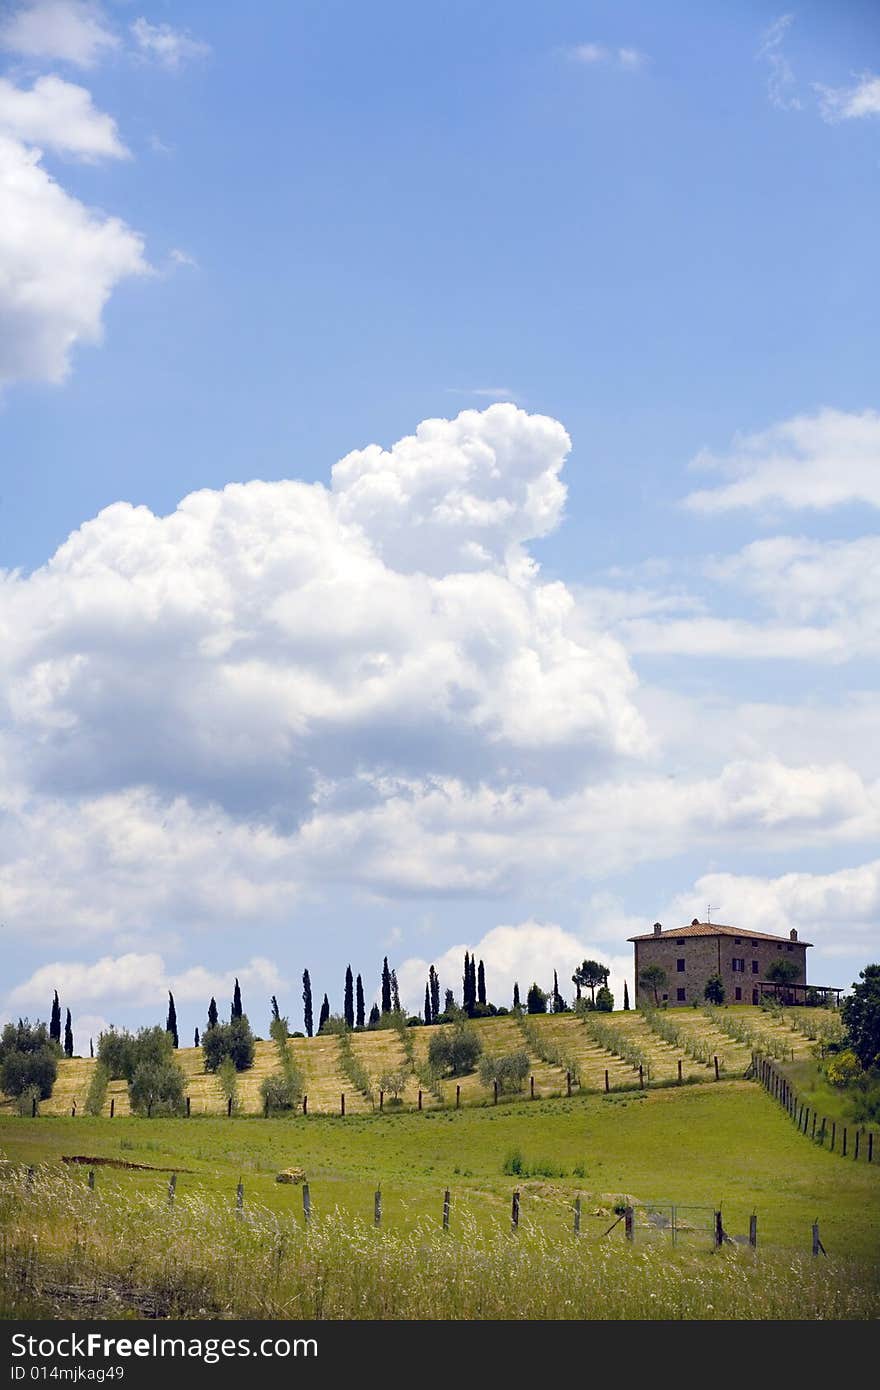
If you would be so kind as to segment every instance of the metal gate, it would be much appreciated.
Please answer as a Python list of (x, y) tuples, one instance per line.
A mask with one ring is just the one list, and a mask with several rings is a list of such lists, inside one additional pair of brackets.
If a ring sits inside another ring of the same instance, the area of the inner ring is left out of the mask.
[(641, 1243), (659, 1240), (668, 1242), (673, 1246), (713, 1246), (715, 1242), (715, 1209), (711, 1207), (667, 1202), (653, 1202), (635, 1206), (634, 1211), (634, 1238)]

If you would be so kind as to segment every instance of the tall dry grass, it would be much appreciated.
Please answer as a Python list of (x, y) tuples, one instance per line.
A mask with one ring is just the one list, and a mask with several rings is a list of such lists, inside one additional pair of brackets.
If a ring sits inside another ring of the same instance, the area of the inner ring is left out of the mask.
[(333, 1319), (871, 1319), (880, 1314), (880, 1285), (876, 1269), (840, 1261), (738, 1249), (684, 1253), (661, 1246), (629, 1246), (620, 1238), (549, 1237), (526, 1220), (515, 1235), (502, 1222), (482, 1233), (465, 1217), (448, 1233), (427, 1219), (411, 1231), (380, 1230), (335, 1211), (309, 1223), (253, 1206), (237, 1216), (232, 1206), (195, 1192), (176, 1199), (115, 1190), (106, 1182), (90, 1192), (83, 1177), (45, 1167), (28, 1180), (25, 1169), (7, 1169), (0, 1197), (0, 1306), (8, 1316), (26, 1316), (40, 1309), (55, 1317), (144, 1315), (178, 1317)]

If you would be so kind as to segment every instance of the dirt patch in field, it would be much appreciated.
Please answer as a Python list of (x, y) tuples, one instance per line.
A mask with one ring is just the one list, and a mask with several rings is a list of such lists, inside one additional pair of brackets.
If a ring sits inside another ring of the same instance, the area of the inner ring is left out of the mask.
[(73, 1156), (62, 1156), (61, 1162), (68, 1164), (82, 1164), (94, 1167), (105, 1166), (119, 1169), (156, 1172), (165, 1173), (163, 1172), (190, 1173), (194, 1171), (176, 1167), (164, 1167), (132, 1162), (125, 1160), (105, 1157), (77, 1155)]

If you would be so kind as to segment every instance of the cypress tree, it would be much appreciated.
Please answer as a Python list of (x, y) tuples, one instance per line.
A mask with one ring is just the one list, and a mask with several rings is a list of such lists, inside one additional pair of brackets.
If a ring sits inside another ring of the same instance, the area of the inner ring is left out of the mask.
[(430, 1025), (432, 1022), (431, 1007), (430, 990), (429, 985), (426, 981), (425, 991), (424, 1010), (424, 1021), (426, 1025)]
[(353, 977), (350, 964), (346, 968), (344, 992), (344, 1016), (346, 1024), (350, 1028), (354, 1028), (354, 1000)]
[(194, 1045), (197, 1049), (200, 1045), (200, 1035), (198, 1027), (196, 1027), (194, 1033)]
[(94, 1057), (94, 1051), (93, 1040), (94, 1039), (90, 1038), (90, 1058), (93, 1059)]
[(207, 1024), (209, 1030), (216, 1027), (218, 1023), (218, 1012), (215, 998), (212, 996), (208, 1007)]
[(479, 962), (478, 972), (477, 997), (479, 1003), (485, 1005), (487, 1001), (486, 996), (485, 970), (482, 958)]
[(447, 988), (445, 992), (444, 1011), (448, 1013), (452, 1011), (455, 1007), (454, 995), (452, 989)]
[(391, 973), (389, 969), (387, 955), (384, 959), (381, 980), (381, 1012), (387, 1014), (391, 1012), (392, 1008), (391, 981)]
[(623, 1007), (623, 1011), (629, 1011), (630, 1007), (627, 982), (625, 980), (624, 984)]
[(363, 1028), (365, 1024), (365, 1003), (363, 985), (361, 976), (359, 973), (356, 980), (356, 1027)]
[(518, 1010), (521, 1006), (518, 982), (514, 982), (513, 991), (513, 1008)]
[(440, 987), (439, 976), (434, 966), (432, 964), (429, 971), (429, 980), (432, 1021), (436, 1022), (440, 1012)]
[(325, 992), (323, 999), (319, 1016), (319, 1034), (325, 1022), (329, 1019), (330, 1009), (328, 997)]
[(169, 990), (169, 1003), (166, 1024), (166, 1031), (170, 1034), (175, 1049), (179, 1048), (179, 1042), (177, 1024), (176, 1010), (172, 992)]
[(471, 973), (470, 975), (470, 956), (466, 950), (464, 959), (462, 1001), (463, 1010), (470, 1015), (471, 1009), (470, 986)]
[(393, 1011), (400, 1012), (401, 1010), (396, 970), (391, 970), (391, 983), (392, 1005)]
[(51, 1009), (50, 1028), (50, 1039), (60, 1045), (61, 1041), (61, 1013), (59, 999), (57, 990), (54, 990), (54, 997)]
[(273, 1020), (280, 1020), (280, 1012), (277, 997), (273, 994), (271, 997), (271, 1015)]
[(369, 1026), (372, 1028), (380, 1022), (381, 1017), (379, 1008), (377, 1004), (373, 1003), (371, 1007), (369, 1018)]
[(66, 1012), (66, 1017), (64, 1037), (64, 1050), (65, 1054), (68, 1058), (72, 1058), (74, 1049), (74, 1045), (72, 1029), (71, 1014), (69, 1007)]
[(311, 1038), (314, 1032), (313, 1021), (313, 1015), (312, 992), (309, 971), (306, 969), (303, 974), (303, 992), (304, 1018), (305, 1028), (307, 1036)]
[(243, 1013), (240, 988), (237, 976), (235, 980), (234, 990), (231, 1013), (231, 1019), (241, 1018)]

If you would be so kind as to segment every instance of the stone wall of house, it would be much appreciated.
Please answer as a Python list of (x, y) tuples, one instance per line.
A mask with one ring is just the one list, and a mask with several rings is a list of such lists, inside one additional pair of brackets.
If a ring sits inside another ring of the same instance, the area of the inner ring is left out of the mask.
[[(806, 945), (795, 940), (767, 941), (750, 938), (746, 932), (739, 938), (725, 935), (717, 937), (693, 936), (678, 938), (666, 932), (656, 938), (635, 942), (635, 974), (637, 985), (637, 1002), (653, 1003), (653, 992), (643, 990), (638, 984), (640, 974), (648, 965), (657, 964), (666, 972), (666, 983), (658, 993), (660, 1002), (666, 1001), (671, 1006), (704, 1002), (704, 986), (711, 975), (719, 973), (724, 985), (726, 1003), (758, 1003), (755, 992), (772, 963), (779, 959), (793, 962), (799, 968), (794, 983), (806, 983)], [(734, 961), (743, 961), (743, 969), (734, 967)]]

